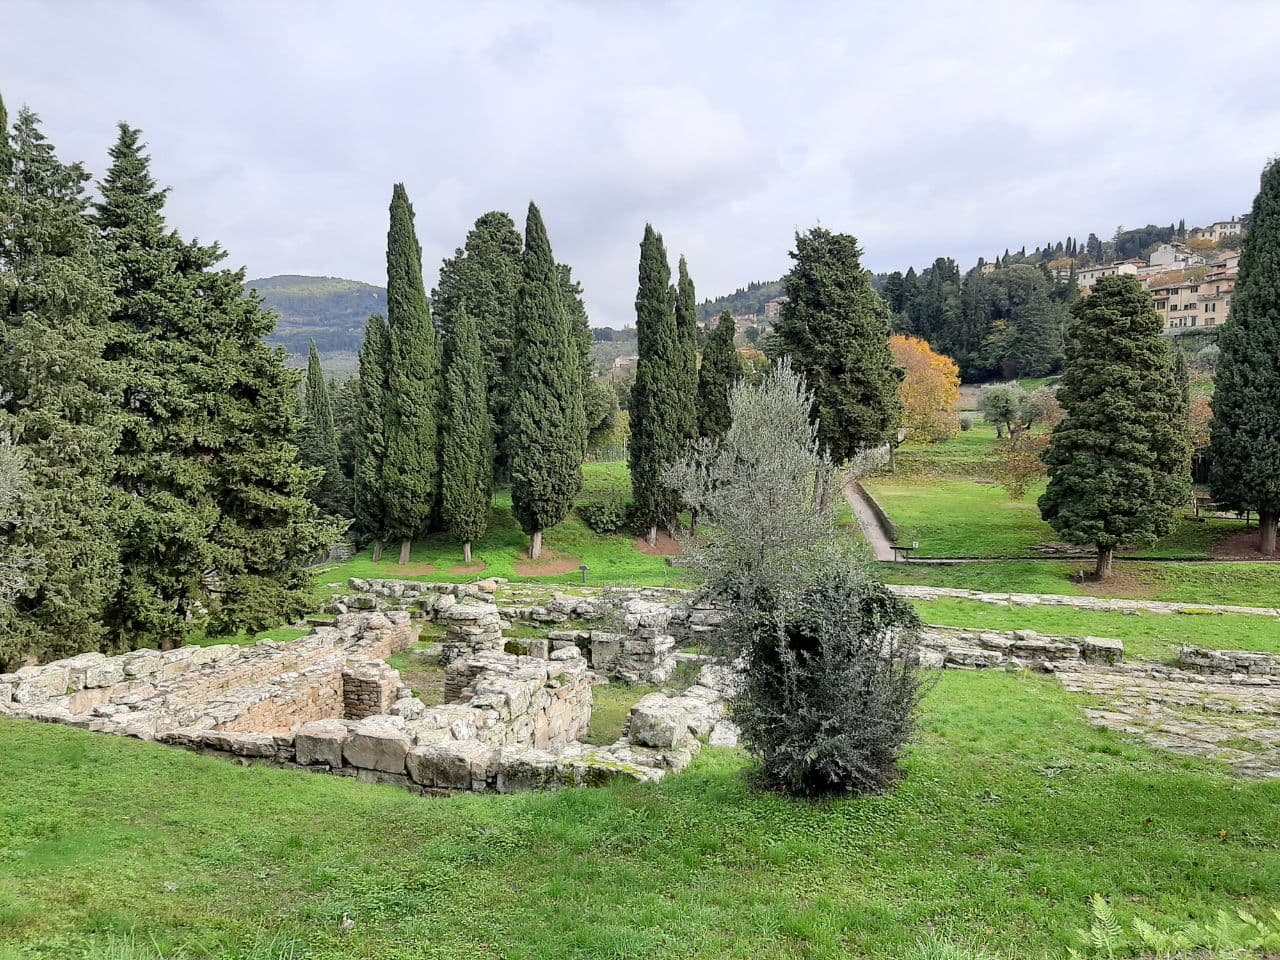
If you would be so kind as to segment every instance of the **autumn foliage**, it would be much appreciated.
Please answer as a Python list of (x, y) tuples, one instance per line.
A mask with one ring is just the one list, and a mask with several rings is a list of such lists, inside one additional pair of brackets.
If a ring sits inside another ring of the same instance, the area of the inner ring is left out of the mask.
[(895, 334), (889, 342), (897, 364), (905, 370), (906, 374), (899, 388), (903, 409), (902, 423), (912, 440), (939, 441), (953, 436), (959, 427), (959, 418), (952, 408), (959, 396), (960, 375), (957, 365), (950, 357), (936, 353), (924, 339)]

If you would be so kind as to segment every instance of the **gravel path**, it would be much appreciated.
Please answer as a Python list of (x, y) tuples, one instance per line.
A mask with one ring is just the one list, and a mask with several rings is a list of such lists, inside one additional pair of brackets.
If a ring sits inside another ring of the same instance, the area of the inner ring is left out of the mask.
[(858, 522), (865, 540), (871, 548), (877, 561), (893, 562), (898, 559), (893, 551), (890, 540), (883, 528), (875, 512), (860, 487), (855, 483), (849, 483), (844, 487), (844, 492)]

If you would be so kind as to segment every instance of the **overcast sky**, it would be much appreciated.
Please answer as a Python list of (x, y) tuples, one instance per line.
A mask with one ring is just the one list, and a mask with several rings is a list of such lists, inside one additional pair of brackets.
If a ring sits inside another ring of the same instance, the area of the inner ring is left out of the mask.
[(415, 205), (428, 285), (479, 213), (509, 210), (522, 228), (527, 201), (539, 202), (557, 258), (573, 265), (596, 325), (633, 324), (638, 246), (646, 220), (664, 234), (672, 259), (687, 254), (700, 299), (785, 272), (794, 231), (817, 223), (858, 236), (873, 270), (919, 267), (946, 253), (968, 267), (982, 254), (1149, 222), (1207, 222), (1247, 211), (1264, 161), (1280, 149), (1280, 1), (1067, 2), (656, 2), (213, 2), (4, 0), (0, 90), (12, 112), (22, 103), (36, 109), (61, 153), (101, 174), (118, 119), (143, 128), (160, 182), (172, 187), (169, 218), (184, 234), (221, 242), (252, 276), (304, 272), (383, 283), (386, 210), (392, 182), (403, 179)]

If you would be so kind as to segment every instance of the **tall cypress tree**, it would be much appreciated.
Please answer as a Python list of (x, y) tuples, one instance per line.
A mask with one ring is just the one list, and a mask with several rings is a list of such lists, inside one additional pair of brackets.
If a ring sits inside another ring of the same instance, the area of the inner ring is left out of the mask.
[(302, 462), (318, 470), (319, 475), (312, 490), (312, 498), (321, 511), (330, 516), (343, 517), (349, 516), (350, 508), (347, 485), (341, 469), (338, 439), (334, 418), (333, 409), (315, 341), (311, 339), (303, 403), (303, 428), (299, 443), (299, 450)]
[(580, 354), (562, 298), (560, 276), (539, 210), (531, 202), (527, 219), (521, 283), (517, 299), (515, 337), (512, 369), (514, 392), (511, 411), (509, 444), (513, 510), (524, 531), (531, 535), (530, 557), (539, 559), (544, 531), (564, 519), (581, 487), (581, 425), (583, 421)]
[(1101, 277), (1088, 297), (1076, 302), (1065, 368), (1057, 395), (1066, 416), (1054, 429), (1045, 459), (1049, 475), (1048, 487), (1039, 500), (1041, 515), (1069, 543), (1095, 545), (1098, 552), (1096, 575), (1101, 580), (1109, 576), (1116, 547), (1153, 541), (1173, 529), (1175, 508), (1186, 502), (1189, 491), (1189, 455), (1183, 394), (1175, 374), (1175, 363), (1150, 296), (1132, 276)]
[(386, 321), (378, 314), (368, 320), (358, 358), (355, 442), (353, 474), (354, 513), (358, 531), (374, 541), (373, 559), (380, 562), (387, 533), (387, 514), (384, 487), (383, 467), (386, 457), (386, 410), (390, 356), (390, 344)]
[(486, 529), (492, 494), (493, 443), (488, 408), (488, 390), (483, 356), (476, 327), (463, 305), (455, 314), (451, 335), (445, 343), (444, 415), (442, 424), (441, 460), (442, 509), (444, 523), (449, 532), (463, 542), (464, 563), (472, 563), (472, 541), (482, 536)]
[[(903, 375), (888, 346), (888, 312), (860, 264), (861, 251), (855, 237), (818, 227), (796, 237), (796, 249), (791, 254), (794, 264), (784, 280), (788, 300), (775, 327), (775, 353), (780, 356), (789, 355), (814, 394), (820, 439), (837, 462), (846, 461), (859, 451), (883, 444), (900, 422), (902, 409), (898, 389)], [(915, 281), (910, 269), (903, 280), (909, 288)]]
[(87, 174), (80, 164), (62, 164), (41, 132), (37, 116), (23, 108), (12, 131), (2, 130), (9, 166), (0, 180), (0, 324), (4, 332), (4, 349), (0, 351), (0, 428), (17, 446), (28, 475), (30, 491), (1, 533), (28, 562), (18, 594), (4, 612), (11, 622), (0, 623), (0, 669), (19, 666), (29, 655), (44, 660), (111, 646), (102, 624), (106, 606), (118, 588), (117, 502), (109, 485), (119, 430), (120, 370), (105, 357), (113, 299), (100, 245), (85, 215)]
[(631, 433), (629, 456), (633, 495), (638, 519), (648, 528), (647, 541), (655, 545), (658, 525), (670, 522), (678, 506), (676, 494), (662, 483), (662, 471), (679, 456), (685, 437), (685, 416), (693, 398), (683, 391), (685, 370), (683, 347), (676, 322), (670, 286), (670, 269), (662, 239), (647, 223), (641, 244), (638, 291), (636, 300), (638, 355), (635, 383), (630, 397)]
[(1237, 509), (1251, 509), (1259, 512), (1260, 552), (1269, 557), (1276, 553), (1277, 524), (1280, 519), (1280, 161), (1271, 161), (1262, 173), (1259, 193), (1254, 200), (1248, 232), (1242, 243), (1238, 277), (1229, 319), (1220, 336), (1220, 349), (1213, 402), (1212, 445), (1213, 466), (1211, 484), (1216, 499)]
[(696, 398), (698, 390), (698, 339), (696, 294), (693, 282), (689, 274), (685, 257), (681, 256), (678, 263), (677, 295), (675, 305), (675, 319), (679, 342), (680, 372), (680, 390), (686, 400), (682, 410), (681, 434), (684, 439), (689, 440), (699, 436)]
[(729, 311), (725, 309), (708, 338), (698, 378), (698, 391), (697, 410), (700, 436), (715, 438), (722, 437), (732, 423), (729, 401), (730, 391), (743, 374), (741, 360), (734, 346), (734, 324)]
[(402, 183), (393, 186), (387, 247), (389, 356), (388, 387), (386, 406), (386, 453), (383, 468), (383, 485), (389, 537), (401, 540), (400, 564), (409, 561), (412, 540), (428, 531), (439, 491), (438, 408), (440, 393), (440, 352), (423, 283), (421, 250), (414, 228), (414, 214)]
[(0, 180), (7, 178), (11, 169), (11, 147), (9, 139), (9, 129), (8, 112), (1, 94), (0, 97)]
[[(580, 437), (582, 450), (581, 458), (585, 458), (589, 430), (598, 425), (600, 414), (600, 389), (594, 383), (591, 354), (593, 339), (583, 298), (581, 284), (572, 278), (571, 268), (565, 264), (558, 264), (557, 269), (560, 281), (561, 298), (567, 316), (571, 338), (577, 353), (582, 401), (582, 419), (573, 425), (574, 432)], [(595, 423), (588, 423), (588, 406), (596, 416)]]
[(502, 477), (507, 475), (507, 422), (512, 393), (511, 372), (515, 303), (521, 276), (522, 240), (511, 217), (506, 212), (492, 211), (478, 217), (460, 249), (442, 263), (438, 283), (430, 296), (433, 315), (446, 344), (452, 334), (456, 318), (463, 304), (475, 325), (484, 361), (497, 471)]

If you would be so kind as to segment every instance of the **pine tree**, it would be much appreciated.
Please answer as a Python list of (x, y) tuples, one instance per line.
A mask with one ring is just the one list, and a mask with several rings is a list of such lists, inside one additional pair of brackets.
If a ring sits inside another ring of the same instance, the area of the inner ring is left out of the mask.
[(699, 432), (703, 437), (718, 438), (724, 435), (731, 423), (729, 396), (731, 389), (742, 376), (741, 360), (734, 346), (734, 324), (729, 311), (725, 309), (707, 340), (698, 379), (698, 400), (697, 405)]
[(2, 96), (0, 96), (0, 183), (6, 183), (11, 170), (11, 146), (9, 140), (9, 129), (8, 112)]
[(1154, 541), (1174, 528), (1174, 511), (1189, 494), (1188, 454), (1183, 393), (1176, 381), (1174, 360), (1150, 297), (1132, 276), (1101, 277), (1088, 296), (1074, 305), (1071, 338), (1058, 397), (1066, 417), (1054, 430), (1045, 460), (1049, 475), (1048, 488), (1039, 501), (1041, 515), (1069, 543), (1097, 546), (1096, 576), (1101, 580), (1109, 576), (1116, 547)]
[(189, 620), (207, 606), (206, 573), (219, 565), (212, 537), (221, 513), (215, 494), (213, 427), (223, 412), (222, 382), (213, 374), (217, 328), (209, 322), (203, 295), (204, 271), (213, 268), (219, 256), (215, 249), (185, 243), (167, 227), (163, 213), (168, 191), (156, 187), (139, 130), (121, 123), (94, 217), (112, 261), (117, 299), (107, 356), (125, 369), (123, 430), (117, 450), (113, 483), (123, 495), (121, 550), (123, 573), (120, 591), (108, 608), (107, 623), (118, 647), (150, 643), (165, 649), (181, 643)]
[(580, 355), (562, 299), (560, 277), (538, 207), (531, 202), (527, 218), (521, 282), (517, 299), (512, 371), (514, 391), (511, 410), (509, 442), (513, 511), (523, 530), (531, 536), (530, 558), (540, 558), (544, 531), (564, 519), (581, 487), (582, 407)]
[(814, 394), (820, 439), (837, 462), (846, 461), (859, 451), (885, 443), (901, 418), (902, 408), (897, 389), (902, 378), (889, 347), (888, 312), (860, 264), (861, 251), (855, 238), (818, 227), (796, 237), (796, 250), (791, 254), (794, 264), (784, 281), (788, 298), (775, 328), (775, 353), (790, 357)]
[(41, 132), (37, 116), (23, 108), (12, 131), (0, 126), (8, 172), (0, 178), (0, 319), (4, 332), (4, 348), (0, 353), (0, 430), (13, 441), (27, 474), (29, 492), (0, 531), (17, 554), (27, 559), (22, 583), (0, 626), (0, 670), (19, 666), (29, 656), (44, 660), (111, 646), (102, 624), (105, 608), (119, 586), (118, 504), (109, 485), (119, 431), (120, 370), (105, 358), (113, 301), (102, 249), (85, 215), (87, 174), (80, 164), (63, 165)]
[(414, 230), (414, 214), (403, 185), (398, 183), (393, 188), (387, 247), (389, 356), (388, 389), (386, 404), (386, 452), (383, 467), (383, 487), (389, 537), (401, 540), (400, 564), (409, 562), (412, 539), (429, 531), (439, 490), (438, 411), (440, 392), (440, 353), (423, 282), (421, 249)]
[(380, 562), (388, 529), (386, 501), (384, 490), (383, 467), (386, 457), (386, 411), (390, 357), (390, 345), (386, 322), (380, 315), (369, 318), (359, 353), (356, 410), (355, 453), (353, 469), (354, 511), (358, 531), (374, 541), (373, 560)]
[(450, 338), (445, 342), (444, 413), (442, 424), (441, 457), (442, 511), (445, 526), (452, 535), (463, 541), (464, 563), (472, 563), (472, 542), (485, 533), (491, 501), (493, 446), (487, 399), (488, 393), (484, 363), (477, 331), (463, 305), (455, 314)]
[(684, 391), (683, 345), (676, 321), (670, 286), (670, 269), (661, 236), (647, 224), (640, 251), (638, 292), (636, 297), (638, 355), (636, 380), (631, 392), (629, 461), (636, 517), (647, 529), (647, 541), (655, 545), (658, 525), (672, 521), (679, 503), (675, 493), (662, 482), (662, 471), (679, 456), (685, 439), (684, 408), (691, 406), (691, 399)]
[(695, 289), (689, 274), (685, 257), (681, 256), (678, 265), (677, 294), (675, 304), (675, 317), (677, 333), (679, 338), (680, 378), (680, 390), (686, 401), (682, 408), (681, 436), (687, 441), (699, 436), (696, 398), (698, 390), (698, 344), (697, 307)]
[(475, 324), (484, 361), (495, 450), (495, 468), (500, 476), (507, 476), (507, 422), (512, 393), (511, 370), (515, 302), (521, 276), (522, 240), (511, 217), (506, 212), (492, 211), (478, 217), (460, 249), (442, 263), (438, 283), (431, 295), (432, 310), (445, 344), (452, 334), (455, 318), (463, 304)]
[(346, 482), (341, 469), (338, 439), (330, 397), (315, 341), (311, 339), (303, 405), (303, 429), (299, 442), (299, 450), (302, 461), (320, 472), (312, 492), (312, 499), (324, 514), (344, 518), (350, 514), (349, 496)]
[(1274, 160), (1265, 167), (1251, 213), (1249, 230), (1242, 243), (1238, 277), (1229, 320), (1220, 335), (1220, 350), (1213, 403), (1211, 485), (1216, 499), (1234, 508), (1258, 511), (1261, 553), (1269, 557), (1276, 553), (1277, 524), (1280, 519), (1280, 161)]

